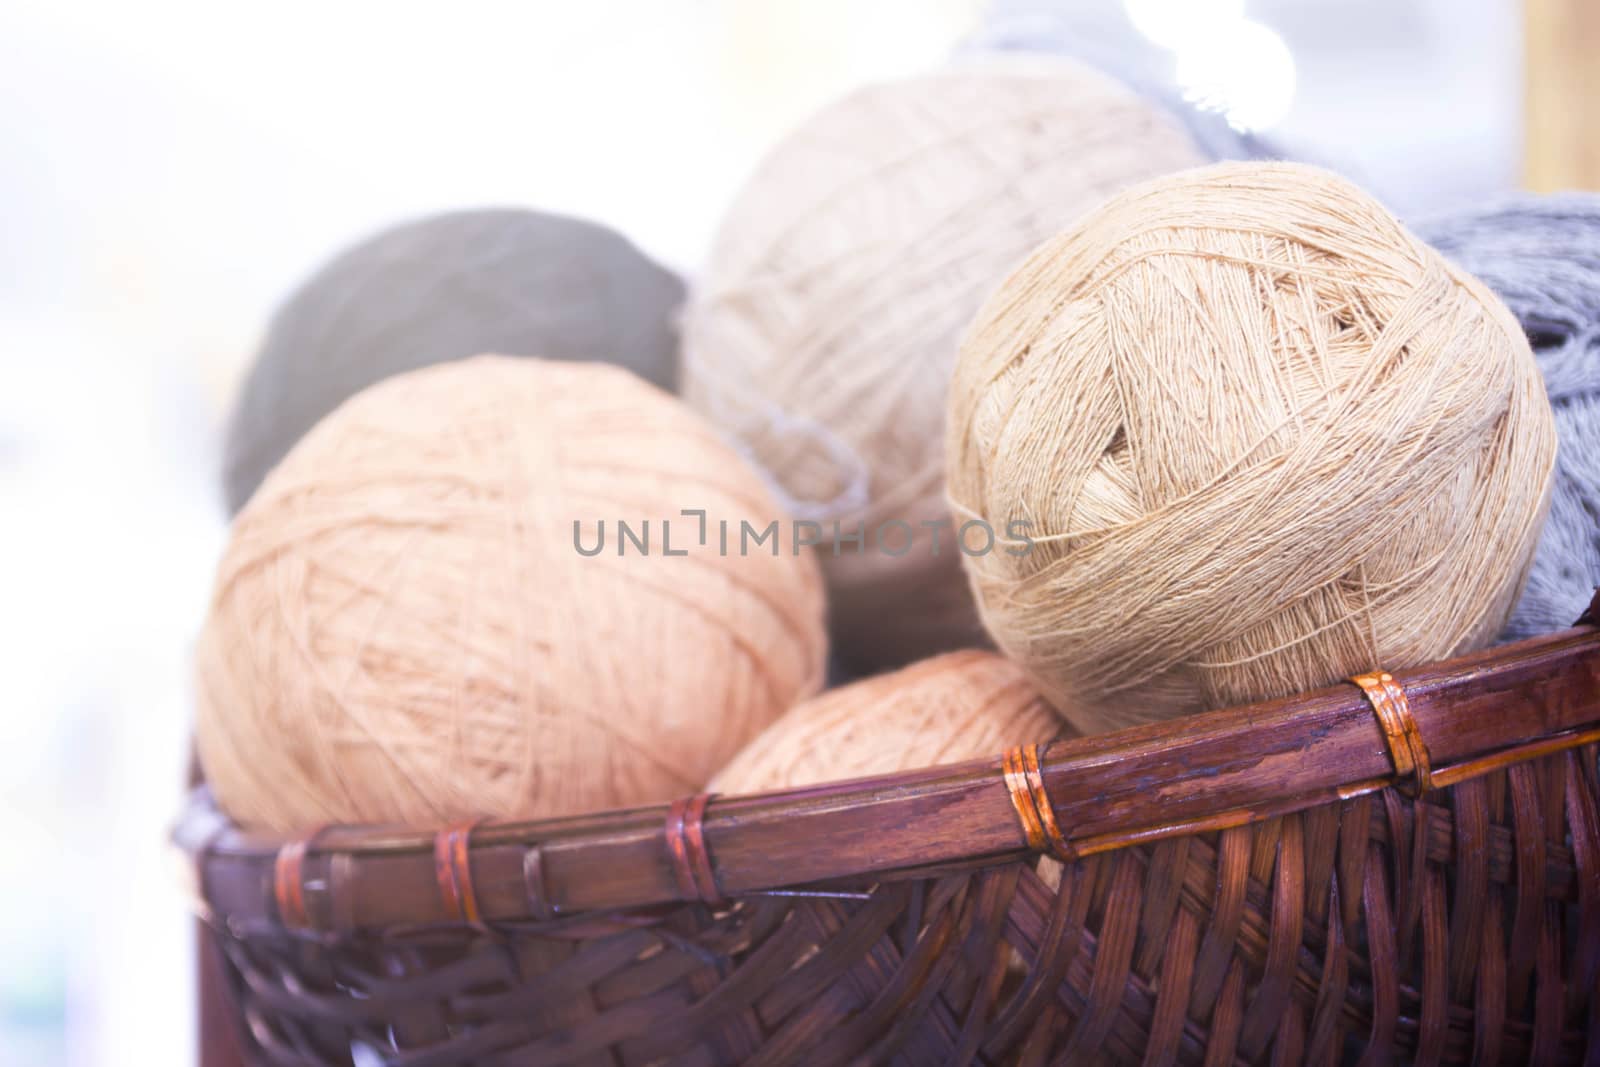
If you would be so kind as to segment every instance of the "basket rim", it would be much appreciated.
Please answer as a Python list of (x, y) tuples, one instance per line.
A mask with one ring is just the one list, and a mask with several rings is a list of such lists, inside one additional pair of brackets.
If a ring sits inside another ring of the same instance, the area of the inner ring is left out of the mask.
[[(408, 924), (550, 921), (587, 913), (723, 898), (899, 872), (1006, 862), (1046, 849), (1065, 859), (1177, 835), (1241, 825), (1390, 788), (1442, 787), (1528, 759), (1600, 740), (1600, 630), (1586, 613), (1586, 625), (1394, 673), (1400, 707), (1423, 762), (1417, 769), (1367, 689), (1346, 683), (1274, 700), (1038, 746), (1024, 769), (1021, 748), (999, 757), (760, 794), (704, 798), (548, 820), (486, 822), (437, 830), (364, 825), (325, 827), (308, 836), (244, 830), (227, 821), (203, 785), (190, 793), (171, 840), (183, 857), (193, 906), (201, 915), (242, 929), (256, 924), (331, 934)], [(1053, 835), (1029, 824), (1030, 797), (1035, 818), (1066, 828)]]

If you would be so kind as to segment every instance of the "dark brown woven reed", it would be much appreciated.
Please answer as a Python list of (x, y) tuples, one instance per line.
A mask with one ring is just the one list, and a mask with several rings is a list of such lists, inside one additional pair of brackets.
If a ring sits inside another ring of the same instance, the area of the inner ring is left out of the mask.
[(1511, 647), (1263, 704), (926, 771), (756, 797), (688, 798), (673, 805), (543, 823), (451, 827), (439, 833), (334, 826), (295, 842), (229, 827), (198, 790), (176, 836), (193, 860), (198, 907), (215, 931), (251, 1057), (268, 1064), (351, 1064), (390, 1064), (1187, 1063), (1600, 1063), (1600, 630), (1583, 627)]

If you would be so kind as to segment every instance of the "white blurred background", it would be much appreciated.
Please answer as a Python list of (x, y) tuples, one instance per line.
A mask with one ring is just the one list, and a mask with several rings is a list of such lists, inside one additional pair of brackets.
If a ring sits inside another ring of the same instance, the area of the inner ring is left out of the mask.
[[(730, 196), (761, 151), (802, 115), (860, 81), (922, 70), (939, 62), (972, 33), (990, 6), (978, 0), (676, 0), (228, 5), (187, 0), (9, 0), (0, 14), (0, 678), (0, 1064), (184, 1064), (194, 1057), (192, 947), (163, 839), (181, 796), (188, 717), (187, 657), (225, 529), (216, 466), (231, 390), (275, 301), (337, 247), (401, 217), (456, 207), (518, 203), (590, 216), (624, 230), (653, 255), (692, 273)], [(1273, 138), (1358, 177), (1406, 215), (1465, 203), (1512, 184), (1518, 172), (1521, 109), (1518, 5), (1505, 0), (998, 0), (996, 10), (1010, 19), (1102, 18), (1155, 65)]]

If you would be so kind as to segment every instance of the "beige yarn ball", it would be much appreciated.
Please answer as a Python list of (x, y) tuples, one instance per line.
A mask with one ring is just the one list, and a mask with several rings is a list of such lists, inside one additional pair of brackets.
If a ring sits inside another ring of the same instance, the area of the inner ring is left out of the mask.
[[(198, 649), (198, 746), (204, 769), (222, 807), (240, 824), (290, 831), (328, 822), (396, 822), (429, 827), (464, 819), (542, 817), (654, 802), (692, 793), (742, 745), (820, 683), (826, 651), (820, 576), (805, 555), (719, 552), (717, 522), (769, 522), (778, 512), (758, 477), (691, 410), (625, 371), (604, 366), (480, 356), (391, 378), (349, 399), (293, 448), (236, 519)], [(650, 554), (616, 538), (616, 520), (650, 526)], [(683, 508), (704, 509), (711, 533), (703, 545)], [(608, 538), (598, 556), (578, 553), (594, 547), (603, 520)]]
[[(860, 90), (816, 114), (770, 152), (729, 212), (684, 316), (682, 386), (686, 399), (728, 431), (778, 485), (796, 516), (819, 522), (835, 647), (856, 668), (891, 666), (984, 640), (962, 575), (953, 532), (922, 526), (950, 518), (944, 494), (943, 438), (948, 380), (962, 331), (994, 284), (1033, 248), (1121, 187), (1206, 160), (1177, 120), (1108, 76), (1065, 59), (1011, 56)], [(866, 528), (865, 546), (832, 545), (835, 521), (844, 537)]]
[(951, 389), (950, 494), (958, 515), (1031, 520), (1030, 542), (965, 561), (989, 630), (1084, 732), (1315, 688), (1368, 669), (1410, 666), (1488, 644), (1503, 626), (1524, 580), (1546, 508), (1557, 439), (1542, 382), (1522, 331), (1499, 300), (1404, 229), (1380, 204), (1348, 182), (1308, 166), (1260, 163), (1219, 165), (1162, 178), (1129, 190), (1028, 258), (982, 309), (965, 341)]
[(995, 653), (969, 649), (929, 659), (899, 670), (831, 690), (793, 708), (753, 741), (717, 775), (708, 788), (719, 793), (750, 793), (877, 775), (996, 755), (1014, 745), (1051, 740), (1071, 732), (1018, 666)]

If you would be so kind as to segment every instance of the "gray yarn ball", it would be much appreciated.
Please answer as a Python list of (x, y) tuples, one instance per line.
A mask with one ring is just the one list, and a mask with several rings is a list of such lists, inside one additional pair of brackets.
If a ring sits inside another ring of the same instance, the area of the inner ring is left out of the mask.
[(238, 398), (225, 443), (224, 479), (228, 510), (236, 514), (270, 470), (315, 423), (355, 393), (383, 379), (424, 366), (485, 353), (618, 363), (664, 389), (675, 387), (677, 355), (675, 316), (685, 294), (682, 280), (650, 260), (619, 233), (590, 222), (527, 210), (489, 209), (442, 214), (391, 228), (342, 252), (301, 285), (278, 309)]
[(1140, 96), (1163, 107), (1183, 125), (1202, 153), (1215, 161), (1275, 159), (1284, 155), (1278, 147), (1257, 135), (1236, 130), (1222, 114), (1186, 102), (1162, 60), (1162, 51), (1148, 42), (1134, 29), (1121, 4), (1105, 3), (1083, 4), (1075, 0), (1000, 0), (990, 5), (984, 22), (961, 46), (960, 54), (1024, 51), (1064, 56), (1084, 62), (1120, 80)]
[(1559, 447), (1550, 513), (1524, 593), (1503, 636), (1510, 641), (1571, 626), (1583, 611), (1600, 581), (1600, 195), (1571, 193), (1551, 196), (1520, 195), (1491, 206), (1433, 220), (1418, 227), (1420, 234), (1460, 267), (1476, 275), (1501, 297), (1520, 321), (1534, 349), (1555, 414)]

